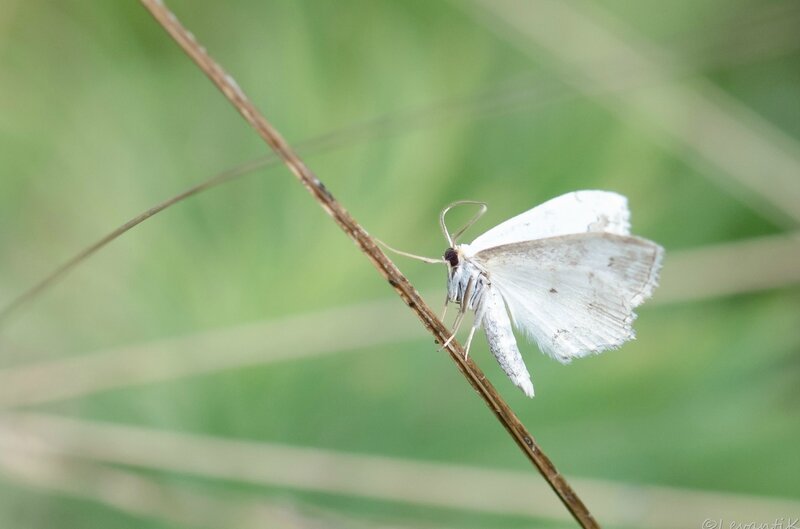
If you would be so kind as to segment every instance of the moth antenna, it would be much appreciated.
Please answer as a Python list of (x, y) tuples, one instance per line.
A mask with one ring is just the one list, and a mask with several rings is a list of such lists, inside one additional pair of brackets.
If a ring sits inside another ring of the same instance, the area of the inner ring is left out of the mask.
[[(485, 202), (468, 200), (460, 200), (452, 203), (443, 209), (440, 215), (440, 225), (450, 247), (454, 247), (456, 240), (479, 219), (487, 211), (488, 206)], [(446, 226), (445, 217), (448, 212), (453, 208), (460, 205), (479, 205), (479, 211), (461, 228), (452, 236), (450, 234)]]
[(427, 263), (432, 264), (437, 264), (448, 263), (445, 259), (441, 258), (437, 259), (420, 256), (406, 252), (395, 249), (379, 239), (375, 238), (376, 241), (382, 246), (393, 253), (414, 259)]

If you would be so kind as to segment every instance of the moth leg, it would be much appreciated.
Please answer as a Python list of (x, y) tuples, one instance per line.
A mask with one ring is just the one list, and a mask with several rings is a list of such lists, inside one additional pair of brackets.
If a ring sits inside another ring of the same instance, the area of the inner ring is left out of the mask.
[(452, 333), (448, 339), (447, 339), (439, 350), (443, 350), (450, 344), (455, 337), (458, 331), (463, 320), (464, 314), (464, 310), (460, 309), (454, 322)]
[(464, 357), (465, 361), (468, 357), (469, 352), (471, 344), (471, 342), (474, 336), (474, 334), (478, 327), (478, 325), (473, 325), (468, 336), (464, 349), (465, 349), (465, 353)]
[(456, 335), (465, 315), (470, 297), (473, 289), (474, 281), (473, 277), (470, 277), (461, 299), (459, 312), (454, 323), (453, 331), (451, 335), (442, 346), (441, 350), (445, 348), (452, 342)]
[(480, 328), (483, 323), (486, 310), (485, 302), (485, 298), (481, 296), (474, 309), (475, 313), (475, 317), (464, 347), (465, 351), (464, 360), (467, 360), (474, 335), (477, 329)]
[(449, 304), (449, 293), (448, 293), (445, 300), (444, 307), (442, 313), (441, 319), (443, 322), (446, 316)]

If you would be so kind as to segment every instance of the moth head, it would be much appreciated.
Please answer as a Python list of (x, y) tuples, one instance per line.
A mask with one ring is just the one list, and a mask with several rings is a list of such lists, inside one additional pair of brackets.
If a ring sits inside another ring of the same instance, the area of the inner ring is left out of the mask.
[(447, 261), (451, 268), (457, 267), (459, 263), (459, 256), (457, 251), (454, 248), (450, 247), (444, 252), (444, 259)]

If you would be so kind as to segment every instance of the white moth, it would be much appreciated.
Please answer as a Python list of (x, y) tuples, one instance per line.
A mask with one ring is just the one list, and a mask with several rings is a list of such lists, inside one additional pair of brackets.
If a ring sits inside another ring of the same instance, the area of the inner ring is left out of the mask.
[[(440, 215), (440, 223), (449, 245), (442, 259), (421, 258), (404, 252), (399, 253), (433, 263), (445, 262), (448, 266), (447, 301), (460, 305), (452, 335), (445, 346), (453, 339), (467, 310), (474, 311), (474, 321), (465, 346), (467, 354), (476, 329), (483, 327), (490, 350), (511, 381), (530, 397), (534, 397), (534, 388), (512, 330), (512, 324), (536, 343), (543, 352), (563, 363), (591, 354), (618, 347), (635, 336), (631, 325), (637, 315), (632, 311), (651, 295), (656, 286), (664, 249), (652, 241), (630, 235), (629, 213), (626, 197), (612, 192), (588, 190), (572, 192), (555, 198), (502, 223), (479, 236), (470, 244), (457, 244), (457, 238), (487, 210), (482, 202), (460, 201), (445, 208)], [(451, 236), (445, 224), (445, 216), (451, 208), (464, 204), (479, 204), (480, 210), (466, 225)]]

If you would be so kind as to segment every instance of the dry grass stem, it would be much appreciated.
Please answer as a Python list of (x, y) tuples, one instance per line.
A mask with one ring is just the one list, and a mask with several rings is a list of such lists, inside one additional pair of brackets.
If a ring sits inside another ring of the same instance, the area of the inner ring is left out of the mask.
[[(401, 343), (420, 338), (422, 330), (395, 300), (382, 300), (306, 314), (213, 330), (37, 363), (0, 370), (0, 409), (53, 402), (120, 388), (282, 361), (294, 361), (315, 356)], [(365, 327), (376, 331), (363, 333)], [(316, 333), (309, 333), (307, 329), (316, 329)]]
[[(403, 316), (401, 307), (391, 300), (381, 300), (278, 319), (212, 330), (53, 360), (0, 369), (0, 409), (56, 401), (126, 387), (239, 368), (250, 365), (260, 365), (369, 347), (373, 348), (415, 340), (419, 335), (419, 327)], [(670, 253), (667, 257), (667, 268), (656, 296), (650, 306), (704, 300), (735, 294), (789, 286), (800, 282), (800, 268), (794, 265), (800, 261), (800, 234), (763, 237)], [(444, 291), (429, 292), (427, 297), (439, 299), (444, 297)], [(315, 335), (304, 331), (310, 328), (318, 329)], [(363, 334), (364, 326), (376, 331)]]
[(667, 255), (664, 272), (659, 290), (652, 301), (656, 304), (697, 301), (738, 294), (791, 286), (800, 282), (800, 231), (787, 234), (773, 235), (705, 246), (691, 250), (685, 250)]
[[(67, 457), (117, 465), (130, 465), (150, 470), (174, 472), (212, 479), (327, 493), (488, 514), (568, 521), (569, 516), (543, 482), (530, 473), (334, 451), (172, 432), (28, 413), (0, 413), (0, 460), (22, 454), (38, 457)], [(613, 526), (670, 529), (693, 527), (705, 518), (727, 517), (739, 520), (773, 520), (777, 513), (800, 513), (800, 504), (797, 500), (669, 487), (575, 478), (601, 517)], [(487, 494), (486, 490), (503, 491), (502, 496)]]
[(8, 450), (0, 453), (0, 473), (20, 484), (98, 503), (141, 518), (148, 518), (182, 526), (215, 529), (262, 529), (266, 527), (278, 527), (282, 529), (300, 529), (361, 528), (374, 527), (331, 513), (322, 513), (316, 508), (314, 515), (289, 506), (276, 505), (243, 493), (206, 493), (180, 486), (161, 482), (157, 479), (125, 470), (109, 468), (99, 464), (53, 454)]
[[(418, 335), (419, 328), (401, 315), (402, 308), (389, 300), (361, 302), (356, 305), (181, 336), (15, 367), (0, 369), (0, 409), (62, 400), (119, 388), (145, 384), (254, 365), (305, 358), (367, 347), (377, 347), (414, 340)], [(800, 262), (800, 233), (789, 236), (770, 236), (670, 253), (661, 286), (650, 306), (703, 300), (735, 294), (789, 286), (800, 282), (800, 269), (794, 263)], [(444, 298), (444, 291), (428, 293), (433, 299)], [(308, 328), (319, 329), (318, 335), (303, 332)], [(365, 326), (376, 331), (362, 333)], [(315, 339), (317, 335), (326, 336), (326, 340)], [(392, 320), (393, 326), (383, 325)]]
[[(375, 241), (338, 202), (317, 176), (313, 174), (288, 145), (282, 137), (260, 113), (236, 83), (208, 54), (191, 33), (186, 30), (160, 0), (141, 0), (143, 4), (170, 35), (223, 93), (239, 112), (283, 161), (321, 206), (372, 262), (381, 274), (415, 313), (439, 344), (447, 340), (449, 331), (428, 306), (398, 269), (378, 247)], [(586, 529), (599, 526), (577, 494), (542, 451), (531, 435), (502, 398), (471, 359), (465, 360), (462, 346), (453, 340), (447, 350), (458, 367), (532, 463), (533, 463), (580, 525)]]

